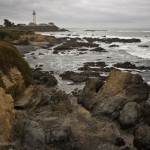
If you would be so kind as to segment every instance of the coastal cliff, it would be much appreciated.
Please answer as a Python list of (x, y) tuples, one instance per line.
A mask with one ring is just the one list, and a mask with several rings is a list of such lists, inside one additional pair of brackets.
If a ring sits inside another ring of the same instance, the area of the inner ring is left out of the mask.
[[(86, 78), (86, 84), (83, 90), (73, 95), (67, 94), (59, 89), (58, 82), (51, 72), (42, 72), (37, 69), (32, 71), (26, 61), (21, 56), (15, 47), (5, 42), (0, 42), (0, 113), (1, 111), (0, 120), (3, 124), (0, 128), (0, 141), (1, 143), (0, 148), (4, 150), (8, 148), (26, 150), (34, 150), (38, 149), (43, 150), (102, 150), (106, 149), (111, 150), (149, 150), (150, 121), (148, 117), (150, 113), (150, 107), (146, 102), (149, 97), (149, 86), (145, 83), (140, 75), (127, 72), (126, 73), (116, 70), (112, 70), (105, 83), (101, 78), (97, 77), (93, 79)], [(8, 41), (20, 48), (19, 51), (21, 52), (22, 41), (33, 42), (31, 46), (38, 47), (43, 42), (47, 42), (47, 44), (53, 44), (61, 42), (54, 37), (45, 36), (33, 34), (25, 34), (19, 36), (19, 38), (14, 40), (10, 39)], [(68, 76), (75, 81), (79, 81), (80, 76), (66, 72), (64, 77)], [(61, 39), (62, 42), (65, 39)], [(69, 45), (71, 48), (72, 44)]]

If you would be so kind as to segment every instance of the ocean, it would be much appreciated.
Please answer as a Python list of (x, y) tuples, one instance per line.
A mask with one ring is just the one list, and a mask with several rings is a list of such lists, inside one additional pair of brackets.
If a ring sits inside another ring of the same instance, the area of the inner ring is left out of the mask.
[[(93, 62), (100, 61), (104, 62), (110, 67), (117, 63), (125, 62), (127, 61), (132, 63), (136, 65), (137, 66), (149, 66), (150, 68), (150, 29), (75, 29), (71, 28), (73, 29), (67, 29), (70, 31), (66, 32), (41, 32), (37, 34), (40, 34), (45, 35), (54, 36), (58, 38), (66, 37), (70, 38), (74, 38), (78, 37), (82, 39), (81, 40), (77, 42), (88, 42), (82, 38), (86, 37), (99, 38), (115, 38), (126, 39), (137, 38), (141, 40), (141, 42), (139, 43), (111, 43), (119, 45), (119, 47), (108, 47), (112, 44), (110, 44), (99, 42), (94, 42), (97, 44), (101, 47), (107, 50), (107, 52), (99, 52), (87, 51), (87, 53), (80, 55), (78, 50), (76, 49), (69, 51), (64, 52), (66, 53), (53, 54), (53, 48), (47, 49), (40, 49), (34, 52), (35, 54), (36, 59), (33, 59), (32, 52), (25, 55), (25, 57), (30, 64), (31, 68), (35, 68), (35, 66), (39, 66), (42, 65), (42, 70), (45, 71), (54, 71), (54, 73), (59, 74), (65, 71), (78, 71), (78, 68), (83, 66), (85, 62)], [(128, 69), (133, 73), (137, 73), (141, 74), (144, 80), (149, 84), (150, 84), (150, 71), (148, 70), (132, 70)], [(43, 53), (45, 55), (39, 55), (39, 53)], [(103, 76), (107, 75), (104, 72)], [(124, 69), (119, 68), (123, 71)]]

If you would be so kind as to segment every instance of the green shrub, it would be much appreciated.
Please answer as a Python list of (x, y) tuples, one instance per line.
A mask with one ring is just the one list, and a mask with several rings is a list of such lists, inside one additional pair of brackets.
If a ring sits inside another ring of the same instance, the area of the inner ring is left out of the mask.
[(14, 33), (15, 32), (9, 31), (0, 31), (0, 40), (4, 40), (5, 38), (9, 38), (11, 40), (17, 40), (19, 37), (19, 35)]
[[(9, 75), (9, 72), (10, 68), (15, 67), (19, 68), (18, 69), (21, 73), (27, 86), (32, 83), (33, 79), (32, 72), (28, 64), (24, 59), (25, 58), (22, 58), (17, 49), (13, 46), (5, 42), (0, 42), (0, 70), (5, 74)], [(0, 85), (2, 88), (3, 84), (3, 83), (1, 79), (0, 80)]]

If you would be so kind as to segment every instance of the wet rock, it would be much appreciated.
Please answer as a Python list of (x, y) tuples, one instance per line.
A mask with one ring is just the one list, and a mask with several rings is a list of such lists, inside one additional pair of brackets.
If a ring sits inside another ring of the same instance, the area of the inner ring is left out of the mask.
[(45, 55), (43, 53), (39, 53), (39, 55)]
[(54, 50), (53, 53), (54, 54), (58, 54), (60, 52), (58, 50)]
[(110, 44), (114, 42), (125, 43), (135, 43), (142, 42), (140, 41), (142, 40), (133, 38), (131, 39), (127, 39), (113, 38), (100, 38), (102, 39), (96, 38), (83, 38), (85, 39), (89, 42), (93, 42), (97, 41), (100, 42), (109, 43)]
[(60, 78), (61, 76), (63, 80), (72, 80), (74, 82), (83, 82), (87, 81), (87, 77), (79, 73), (76, 73), (72, 71), (67, 71), (62, 74), (60, 74)]
[(132, 69), (137, 69), (142, 70), (146, 69), (150, 70), (150, 67), (141, 66), (137, 66), (134, 64), (129, 63), (131, 62), (126, 62), (122, 63), (118, 63), (113, 66), (119, 68)]
[(46, 46), (50, 48), (51, 47), (55, 46), (55, 44), (54, 43), (50, 43)]
[(119, 47), (119, 45), (113, 44), (108, 47)]
[(99, 39), (100, 42), (111, 43), (115, 42), (124, 43), (135, 43), (142, 42), (140, 41), (142, 40), (133, 38), (131, 39), (126, 39), (112, 38), (102, 38), (104, 39)]
[(142, 125), (138, 127), (134, 130), (134, 146), (139, 150), (149, 150), (150, 148), (150, 126), (146, 125)]
[(83, 48), (79, 49), (77, 50), (79, 51), (88, 51), (90, 49), (86, 49)]
[(26, 150), (39, 149), (43, 149), (45, 144), (45, 139), (44, 130), (40, 127), (39, 123), (33, 120), (28, 119), (30, 118), (25, 118), (28, 116), (20, 115), (18, 119), (19, 123), (16, 129), (18, 132), (18, 140), (20, 140), (20, 147), (25, 149)]
[[(99, 73), (109, 72), (115, 68), (111, 67), (107, 67), (106, 63), (104, 62), (87, 62), (83, 64), (85, 65), (84, 66), (79, 68), (78, 69), (78, 70), (87, 72), (88, 71)], [(104, 81), (106, 78), (105, 76), (105, 78)]]
[(80, 55), (86, 54), (86, 52), (79, 52)]
[(37, 59), (37, 57), (33, 56), (33, 59)]
[(149, 48), (149, 45), (139, 45), (139, 47), (145, 48)]
[(81, 72), (79, 73), (71, 71), (67, 71), (62, 74), (60, 74), (60, 78), (61, 76), (63, 80), (70, 80), (74, 82), (75, 83), (81, 82), (85, 82), (89, 80), (91, 78), (99, 77), (103, 80), (106, 80), (106, 77), (100, 76), (100, 74), (96, 72), (90, 71), (91, 70), (87, 71), (87, 69), (85, 72)]
[(30, 55), (35, 55), (35, 53), (31, 53)]
[(55, 77), (48, 72), (42, 72), (38, 70), (34, 70), (33, 73), (33, 77), (34, 75), (35, 82), (37, 85), (40, 84), (46, 85), (48, 87), (52, 87), (56, 85), (57, 85), (58, 82)]
[(122, 127), (125, 128), (131, 127), (135, 125), (137, 122), (141, 114), (140, 105), (139, 105), (135, 102), (129, 102), (131, 103), (127, 103), (123, 108), (119, 117), (119, 121)]
[(124, 139), (122, 138), (117, 138), (115, 144), (115, 145), (120, 147), (125, 145)]
[(70, 40), (72, 41), (67, 41), (67, 42), (53, 49), (56, 50), (70, 50), (74, 48), (83, 47), (97, 47), (98, 45), (99, 44), (87, 43), (82, 42), (78, 42), (75, 40)]
[(106, 52), (106, 50), (104, 48), (100, 47), (93, 49), (90, 51), (101, 52)]

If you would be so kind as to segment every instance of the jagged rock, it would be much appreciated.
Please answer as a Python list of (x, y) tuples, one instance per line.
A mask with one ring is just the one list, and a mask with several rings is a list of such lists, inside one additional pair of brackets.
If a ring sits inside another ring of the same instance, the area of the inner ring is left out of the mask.
[(0, 145), (0, 149), (3, 150), (7, 149), (8, 146), (11, 146), (6, 144), (13, 143), (15, 142), (14, 139), (15, 134), (14, 129), (15, 123), (16, 125), (16, 120), (15, 115), (16, 117), (16, 112), (14, 108), (14, 101), (11, 95), (7, 94), (6, 94), (4, 89), (0, 88), (0, 143), (1, 143)]
[(7, 92), (11, 94), (14, 98), (18, 97), (24, 90), (25, 88), (25, 84), (24, 79), (20, 71), (15, 67), (11, 68), (9, 71), (9, 76), (7, 73), (7, 75), (3, 73), (1, 73), (1, 78), (3, 81), (3, 82), (5, 85)]
[(39, 123), (30, 118), (29, 117), (26, 112), (21, 111), (23, 112), (17, 112), (17, 117), (18, 123), (16, 127), (17, 141), (18, 139), (19, 143), (18, 147), (22, 147), (20, 148), (24, 150), (43, 149), (45, 145), (45, 137), (44, 130), (40, 127)]
[(119, 45), (113, 44), (108, 47), (119, 47)]
[(123, 138), (117, 138), (115, 142), (115, 145), (120, 147), (125, 145), (125, 143)]
[(138, 127), (134, 130), (134, 146), (139, 150), (149, 150), (150, 148), (150, 126), (146, 125), (142, 125)]
[(90, 79), (86, 84), (83, 90), (83, 91), (79, 96), (78, 103), (82, 104), (85, 108), (90, 109), (91, 109), (92, 105), (92, 100), (91, 102), (92, 96), (93, 98), (102, 86), (103, 85), (103, 81), (102, 81), (98, 78), (92, 78), (94, 79)]
[[(134, 125), (137, 120), (139, 116), (139, 110), (137, 107), (134, 107), (134, 103), (131, 103), (133, 107), (132, 108), (135, 110), (130, 110), (130, 108), (125, 107), (123, 111), (122, 110), (124, 106), (128, 103), (127, 107), (129, 104), (130, 106), (130, 102), (135, 102), (135, 104), (137, 103), (144, 102), (148, 99), (149, 95), (149, 88), (147, 84), (143, 82), (143, 80), (141, 76), (137, 74), (132, 74), (127, 72), (123, 72), (115, 70), (113, 70), (110, 74), (109, 78), (108, 79), (105, 84), (101, 87), (101, 83), (98, 83), (101, 88), (99, 90), (97, 93), (85, 92), (87, 94), (83, 94), (79, 100), (79, 103), (82, 103), (83, 106), (92, 112), (92, 116), (97, 118), (101, 120), (110, 121), (116, 120), (118, 119), (120, 114), (123, 113), (120, 117), (121, 122), (125, 127), (125, 123), (130, 126), (132, 124)], [(125, 112), (128, 110), (129, 111), (133, 113), (127, 116)], [(130, 117), (130, 119), (132, 118), (131, 122), (127, 122)], [(89, 86), (90, 89), (90, 85), (85, 85)], [(135, 109), (133, 108), (137, 108), (138, 109)], [(87, 88), (88, 87), (84, 88), (87, 89)], [(136, 115), (137, 112), (137, 117)]]
[(60, 78), (61, 76), (63, 80), (71, 80), (75, 83), (82, 82), (86, 82), (86, 81), (90, 79), (88, 78), (99, 77), (103, 79), (104, 79), (106, 78), (99, 75), (101, 74), (94, 72), (90, 71), (80, 72), (81, 73), (70, 71), (65, 71), (64, 73), (60, 74)]
[(99, 39), (101, 38), (83, 38), (85, 39), (89, 42), (92, 42), (97, 41), (107, 43), (111, 43), (115, 42), (116, 44), (116, 42), (123, 43), (137, 43), (142, 41), (139, 39), (131, 38), (133, 39), (127, 39), (113, 38), (105, 38), (107, 37), (103, 38)]
[(122, 63), (118, 63), (113, 66), (115, 67), (129, 69), (133, 69), (146, 70), (150, 70), (150, 67), (142, 66), (136, 66), (136, 65), (129, 62), (126, 62)]
[(62, 115), (64, 113), (65, 114), (72, 111), (72, 109), (71, 102), (70, 102), (67, 94), (61, 91), (57, 91), (59, 92), (54, 92), (51, 97), (50, 101), (51, 105), (53, 111), (56, 111), (61, 112)]
[[(133, 74), (126, 72), (122, 72), (115, 70), (113, 70), (110, 74), (110, 75), (107, 81), (102, 87), (97, 94), (92, 100), (95, 106), (92, 112), (93, 114), (93, 116), (98, 116), (96, 115), (104, 114), (102, 110), (105, 108), (107, 108), (107, 110), (111, 110), (108, 108), (112, 108), (112, 104), (114, 107), (114, 103), (116, 103), (114, 110), (116, 110), (116, 107), (120, 109), (119, 110), (121, 109), (120, 106), (123, 107), (126, 103), (135, 101), (136, 102), (138, 103), (147, 100), (149, 96), (149, 88), (147, 84), (142, 82), (144, 81), (143, 80), (141, 76), (137, 74)], [(103, 106), (107, 106), (109, 107), (104, 107), (103, 109)]]
[[(126, 101), (124, 98), (117, 96), (119, 97), (114, 98), (116, 99), (111, 99), (110, 97), (109, 101), (106, 100), (98, 104), (92, 113), (92, 116), (98, 116), (99, 119), (107, 121), (110, 120), (114, 120), (118, 119), (120, 112), (120, 111), (124, 105), (125, 105)], [(92, 98), (91, 102), (93, 100)], [(92, 102), (95, 103), (95, 101)]]
[(83, 47), (97, 47), (100, 45), (92, 43), (91, 43), (77, 42), (77, 39), (74, 39), (70, 41), (66, 41), (68, 42), (61, 44), (63, 45), (58, 46), (55, 48), (53, 49), (56, 50), (70, 50), (74, 48)]
[(20, 39), (19, 39), (15, 41), (12, 42), (12, 44), (17, 45), (28, 45), (29, 43), (28, 38), (22, 38)]
[(119, 148), (113, 143), (115, 143), (115, 139), (119, 137), (118, 135), (117, 128), (115, 125), (115, 124), (110, 123), (102, 122), (97, 121), (95, 118), (92, 118), (90, 112), (85, 109), (80, 105), (78, 105), (71, 114), (66, 117), (61, 119), (63, 123), (61, 124), (64, 126), (71, 126), (71, 137), (72, 139), (70, 143), (75, 147), (74, 149), (76, 150), (77, 148), (81, 150), (106, 150), (104, 149), (113, 150), (119, 150)]
[(148, 103), (144, 103), (140, 105), (141, 107), (141, 116), (139, 122), (140, 123), (148, 124), (150, 127), (150, 116), (149, 118), (150, 114), (150, 104)]
[(106, 52), (106, 50), (105, 49), (101, 47), (98, 47), (93, 49), (90, 51), (101, 52)]
[(68, 142), (70, 137), (71, 137), (71, 127), (67, 126), (55, 126), (57, 127), (52, 127), (54, 128), (50, 129), (50, 131), (46, 131), (46, 144), (55, 144), (59, 146), (57, 147), (61, 146), (65, 147), (65, 142)]
[(123, 128), (127, 128), (135, 125), (137, 122), (141, 114), (140, 111), (141, 111), (140, 109), (140, 105), (139, 105), (135, 102), (129, 102), (131, 103), (127, 103), (123, 108), (119, 117), (119, 121), (121, 125)]
[(38, 70), (33, 70), (33, 74), (35, 81), (35, 82), (37, 85), (40, 84), (46, 85), (46, 87), (52, 87), (56, 85), (57, 85), (58, 82), (54, 76), (48, 72), (42, 72)]
[(15, 108), (18, 109), (26, 109), (32, 111), (36, 109), (38, 104), (40, 103), (41, 99), (41, 93), (38, 88), (39, 87), (37, 87), (34, 85), (30, 85), (17, 100), (16, 102), (15, 100)]
[(58, 54), (60, 52), (58, 50), (54, 50), (53, 53), (54, 54)]

